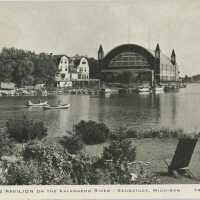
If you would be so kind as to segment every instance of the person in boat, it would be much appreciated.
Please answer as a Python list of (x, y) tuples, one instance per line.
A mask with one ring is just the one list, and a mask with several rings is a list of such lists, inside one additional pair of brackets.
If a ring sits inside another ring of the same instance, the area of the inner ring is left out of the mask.
[(38, 103), (41, 104), (42, 102), (40, 98)]
[(29, 100), (27, 100), (25, 104), (25, 105), (29, 105), (28, 106), (32, 104), (33, 103)]

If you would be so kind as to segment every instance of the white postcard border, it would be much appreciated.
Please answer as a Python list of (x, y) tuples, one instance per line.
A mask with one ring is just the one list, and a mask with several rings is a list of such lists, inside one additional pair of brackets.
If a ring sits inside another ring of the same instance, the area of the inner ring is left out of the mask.
[(84, 200), (93, 199), (107, 199), (105, 200), (114, 199), (199, 199), (200, 195), (200, 184), (167, 184), (163, 185), (57, 185), (45, 186), (40, 185), (34, 186), (35, 185), (25, 186), (0, 186), (0, 199), (3, 200), (14, 199), (19, 200), (17, 199), (23, 200), (27, 199), (32, 200), (38, 199), (43, 200), (55, 200), (80, 199)]

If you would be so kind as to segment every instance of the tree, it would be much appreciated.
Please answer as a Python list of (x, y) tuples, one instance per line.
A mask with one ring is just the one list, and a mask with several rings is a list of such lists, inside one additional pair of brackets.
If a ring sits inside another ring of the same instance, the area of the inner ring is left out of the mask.
[(105, 124), (101, 123), (97, 123), (94, 121), (90, 121), (86, 122), (82, 120), (82, 121), (75, 126), (75, 131), (77, 136), (78, 136), (87, 144), (97, 144), (105, 142), (108, 137), (109, 133), (110, 132), (108, 128)]
[(20, 61), (15, 69), (14, 74), (14, 76), (15, 84), (16, 82), (18, 86), (31, 85), (33, 84), (34, 78), (32, 74), (33, 74), (34, 68), (34, 63), (27, 58), (25, 59)]
[(83, 143), (81, 139), (79, 137), (75, 136), (68, 137), (66, 136), (62, 138), (61, 143), (67, 150), (70, 153), (75, 154), (80, 151), (83, 147)]
[(13, 77), (12, 78), (12, 74), (14, 70), (15, 63), (13, 61), (9, 62), (5, 62), (4, 60), (0, 58), (1, 59), (0, 62), (0, 81), (7, 82), (12, 81)]
[(126, 161), (134, 161), (136, 156), (136, 147), (132, 146), (131, 141), (130, 141), (126, 139), (120, 138), (116, 138), (118, 139), (113, 140), (109, 146), (104, 148), (103, 157), (104, 159), (111, 160), (109, 159), (113, 160), (114, 163)]
[(89, 67), (90, 71), (90, 77), (93, 78), (100, 78), (100, 69), (98, 61), (94, 58), (88, 58)]
[(4, 155), (7, 155), (12, 154), (13, 148), (13, 142), (9, 139), (7, 134), (6, 131), (2, 130), (4, 131), (0, 131), (0, 157)]
[(55, 75), (57, 71), (56, 58), (51, 55), (45, 54), (46, 53), (41, 53), (40, 55), (34, 58), (35, 68), (34, 75), (35, 79), (35, 83), (44, 83), (44, 82), (48, 84), (53, 84), (55, 80)]
[(25, 51), (21, 49), (9, 48), (3, 48), (0, 54), (0, 81), (12, 81), (18, 85), (20, 87), (26, 85), (31, 85), (35, 83), (45, 83), (50, 84), (54, 83), (55, 74), (57, 70), (57, 57), (50, 54), (42, 53), (38, 55), (33, 52), (29, 51)]

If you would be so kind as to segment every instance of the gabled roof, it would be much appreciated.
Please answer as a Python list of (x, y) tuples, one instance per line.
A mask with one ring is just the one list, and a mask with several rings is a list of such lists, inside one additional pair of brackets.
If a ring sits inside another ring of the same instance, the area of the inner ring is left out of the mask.
[(68, 58), (69, 60), (69, 64), (70, 66), (73, 62), (73, 66), (76, 67), (80, 64), (81, 59), (83, 58), (87, 59), (87, 60), (89, 64), (88, 58), (85, 56), (76, 56), (70, 57), (65, 54), (61, 54), (63, 55), (55, 55), (56, 59), (57, 57), (58, 63), (59, 64), (62, 57), (64, 56)]
[(81, 56), (77, 58), (76, 57), (72, 57), (74, 64), (75, 68), (76, 67), (79, 65), (82, 58), (85, 58), (88, 62), (89, 64), (88, 58), (84, 56)]

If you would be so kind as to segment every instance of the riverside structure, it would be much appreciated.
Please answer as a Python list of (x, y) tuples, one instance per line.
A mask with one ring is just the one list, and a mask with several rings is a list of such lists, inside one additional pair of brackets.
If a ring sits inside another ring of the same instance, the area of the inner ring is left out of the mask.
[(138, 82), (143, 83), (147, 83), (151, 86), (158, 85), (166, 85), (173, 84), (177, 85), (179, 81), (179, 67), (176, 61), (176, 55), (174, 49), (173, 49), (171, 54), (171, 58), (162, 53), (158, 43), (155, 50), (150, 50), (138, 45), (134, 44), (122, 44), (122, 45), (115, 47), (104, 56), (104, 50), (101, 44), (98, 51), (98, 59), (101, 70), (101, 80), (105, 82), (122, 82), (122, 75), (127, 81), (127, 77), (129, 77), (128, 83), (134, 83)]
[(60, 56), (60, 59), (58, 67), (58, 71), (55, 76), (56, 86), (59, 88), (69, 88), (73, 87), (74, 88), (95, 87), (99, 88), (100, 86), (100, 80), (98, 79), (91, 79), (89, 76), (90, 72), (89, 63), (87, 57), (82, 56), (78, 57), (69, 57), (65, 55), (61, 55), (63, 56)]

